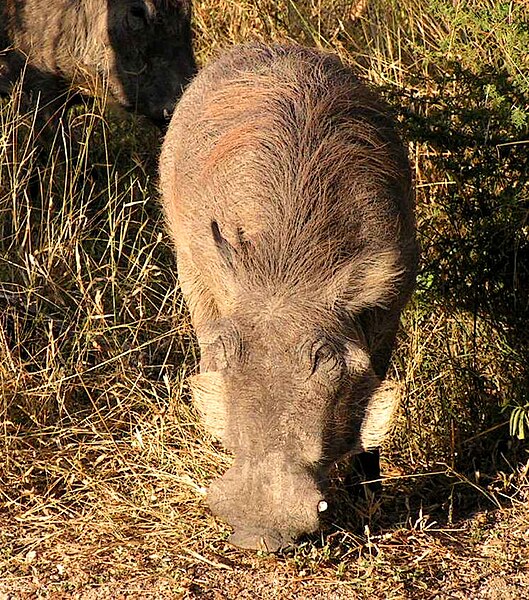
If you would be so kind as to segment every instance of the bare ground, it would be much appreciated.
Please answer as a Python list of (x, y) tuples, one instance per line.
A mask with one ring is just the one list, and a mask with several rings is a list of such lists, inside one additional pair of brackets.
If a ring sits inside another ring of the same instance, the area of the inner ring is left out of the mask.
[[(36, 548), (17, 557), (0, 583), (0, 600), (61, 599), (195, 599), (296, 599), (399, 598), (516, 600), (529, 596), (529, 507), (520, 505), (513, 508), (486, 511), (452, 525), (438, 528), (424, 520), (415, 522), (416, 527), (382, 530), (375, 535), (356, 537), (356, 545), (351, 544), (351, 536), (345, 533), (332, 533), (327, 540), (328, 553), (313, 548), (306, 556), (288, 552), (280, 556), (241, 552), (224, 542), (213, 542), (200, 553), (193, 542), (174, 555), (168, 547), (159, 553), (146, 552), (140, 537), (135, 543), (94, 537), (93, 548), (87, 548), (85, 538), (80, 545), (68, 532), (49, 540), (43, 539)], [(16, 518), (4, 516), (0, 522), (3, 548), (21, 539), (21, 527)], [(339, 549), (346, 539), (349, 550), (340, 556)]]

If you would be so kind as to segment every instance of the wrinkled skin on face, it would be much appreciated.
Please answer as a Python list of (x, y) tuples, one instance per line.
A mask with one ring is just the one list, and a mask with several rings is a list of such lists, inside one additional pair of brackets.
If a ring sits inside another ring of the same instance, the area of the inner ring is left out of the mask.
[(125, 108), (143, 114), (159, 125), (167, 123), (185, 86), (196, 72), (191, 42), (191, 0), (62, 0), (50, 0), (45, 6), (37, 0), (0, 0), (0, 93), (8, 93), (15, 82), (23, 78), (23, 88), (29, 98), (38, 99), (39, 107), (44, 113), (43, 120), (51, 120), (65, 104), (75, 104), (80, 95), (109, 97)]
[[(325, 509), (325, 473), (329, 466), (356, 445), (359, 452), (364, 444), (375, 447), (381, 441), (372, 437), (376, 427), (385, 431), (393, 409), (394, 394), (376, 395), (380, 382), (374, 373), (366, 350), (353, 328), (321, 310), (318, 319), (311, 319), (306, 311), (275, 305), (274, 317), (263, 320), (263, 312), (252, 315), (243, 307), (228, 321), (214, 324), (201, 339), (202, 356), (201, 373), (190, 380), (197, 405), (208, 427), (235, 455), (234, 465), (209, 489), (209, 504), (214, 513), (228, 521), (236, 529), (231, 541), (239, 546), (273, 551), (290, 544), (301, 534), (315, 531), (319, 525), (319, 512)], [(306, 323), (318, 321), (321, 326), (316, 330), (308, 329)], [(362, 428), (371, 432), (362, 439)], [(365, 420), (370, 411), (371, 424)]]

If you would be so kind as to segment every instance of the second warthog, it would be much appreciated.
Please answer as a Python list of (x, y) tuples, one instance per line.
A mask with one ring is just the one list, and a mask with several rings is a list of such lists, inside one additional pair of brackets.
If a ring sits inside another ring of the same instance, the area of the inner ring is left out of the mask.
[(339, 458), (378, 446), (387, 428), (395, 402), (394, 387), (384, 381), (401, 313), (414, 287), (417, 257), (413, 206), (408, 158), (385, 107), (336, 56), (294, 46), (247, 45), (234, 48), (203, 69), (184, 95), (171, 121), (161, 155), (161, 187), (169, 228), (176, 244), (179, 278), (201, 349), (200, 373), (189, 380), (206, 428), (234, 453), (234, 465), (208, 489), (209, 507), (234, 527), (232, 542), (243, 547), (275, 550), (319, 526), (319, 513), (326, 508), (326, 471)]
[(160, 124), (169, 119), (184, 87), (196, 71), (191, 42), (191, 0), (50, 0), (45, 3), (35, 0), (0, 0), (0, 93), (8, 93), (14, 84), (21, 81), (27, 104), (38, 104), (42, 121), (53, 120), (65, 104), (75, 103), (81, 95), (96, 96), (107, 96), (125, 108), (141, 113)]

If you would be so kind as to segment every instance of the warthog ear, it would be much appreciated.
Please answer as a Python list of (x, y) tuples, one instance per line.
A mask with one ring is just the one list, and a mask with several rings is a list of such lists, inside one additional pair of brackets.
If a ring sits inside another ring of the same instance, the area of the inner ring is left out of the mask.
[(361, 427), (359, 439), (359, 451), (365, 451), (379, 447), (382, 443), (389, 429), (394, 414), (400, 399), (400, 387), (396, 382), (384, 381), (374, 391), (369, 401)]
[(333, 305), (340, 305), (350, 312), (354, 313), (367, 308), (379, 307), (384, 308), (388, 306), (398, 292), (398, 285), (404, 273), (398, 251), (393, 249), (389, 249), (374, 254), (368, 257), (362, 255), (349, 263), (336, 273), (330, 292), (329, 303)]
[(194, 404), (199, 412), (205, 427), (210, 434), (217, 439), (222, 440), (225, 434), (227, 417), (226, 412), (226, 406), (223, 377), (221, 373), (213, 371), (203, 373), (189, 377), (188, 380), (191, 390)]
[(211, 221), (211, 229), (214, 240), (218, 250), (221, 256), (227, 265), (233, 270), (234, 256), (234, 248), (222, 234), (219, 226), (216, 221)]

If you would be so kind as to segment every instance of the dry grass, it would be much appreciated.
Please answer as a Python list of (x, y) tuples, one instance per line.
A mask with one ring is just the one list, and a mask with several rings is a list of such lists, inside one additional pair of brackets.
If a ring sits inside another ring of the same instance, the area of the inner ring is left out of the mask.
[(511, 407), (527, 404), (529, 338), (527, 331), (529, 277), (527, 115), (529, 108), (527, 21), (522, 5), (490, 2), (390, 2), (195, 0), (198, 57), (204, 62), (221, 46), (251, 38), (297, 41), (334, 50), (380, 88), (397, 111), (414, 160), (420, 233), (424, 257), (417, 295), (406, 313), (391, 376), (403, 383), (407, 394), (384, 454), (385, 480), (382, 498), (353, 502), (340, 488), (341, 472), (337, 468), (334, 518), (325, 531), (278, 557), (242, 552), (225, 544), (229, 529), (209, 515), (202, 502), (205, 486), (228, 466), (229, 458), (204, 432), (189, 401), (185, 377), (196, 365), (195, 343), (178, 289), (176, 266), (157, 205), (156, 164), (160, 139), (144, 122), (88, 107), (69, 116), (69, 132), (58, 131), (55, 148), (40, 157), (31, 139), (31, 115), (18, 114), (16, 97), (2, 102), (0, 114), (0, 598), (522, 598), (529, 588), (529, 466), (526, 442), (509, 436), (508, 424)]

